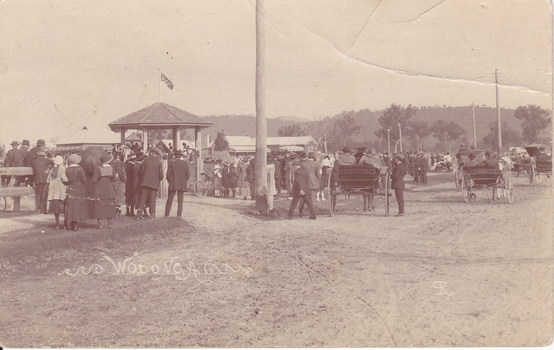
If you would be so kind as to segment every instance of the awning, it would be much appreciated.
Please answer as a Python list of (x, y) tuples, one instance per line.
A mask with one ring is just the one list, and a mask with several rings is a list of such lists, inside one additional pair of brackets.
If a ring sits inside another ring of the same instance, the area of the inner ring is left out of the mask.
[(284, 150), (294, 152), (304, 151), (304, 147), (298, 146), (284, 146), (279, 148), (281, 149), (279, 150)]
[[(60, 147), (55, 147), (50, 150), (52, 152), (77, 152), (85, 150), (88, 147), (82, 146), (58, 146)], [(102, 147), (106, 151), (110, 151), (112, 150), (112, 146), (99, 146)]]
[[(244, 152), (251, 153), (255, 153), (256, 151), (255, 146), (232, 146), (234, 147), (230, 147), (229, 151), (231, 152), (235, 152), (244, 153)], [(266, 148), (266, 152), (270, 152), (272, 151), (268, 148)]]

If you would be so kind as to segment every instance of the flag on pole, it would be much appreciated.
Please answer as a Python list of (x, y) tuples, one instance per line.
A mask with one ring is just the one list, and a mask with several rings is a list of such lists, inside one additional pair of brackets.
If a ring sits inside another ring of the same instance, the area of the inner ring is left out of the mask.
[(173, 86), (174, 87), (172, 82), (162, 73), (161, 74), (161, 80), (166, 83), (167, 87), (172, 90), (173, 90)]

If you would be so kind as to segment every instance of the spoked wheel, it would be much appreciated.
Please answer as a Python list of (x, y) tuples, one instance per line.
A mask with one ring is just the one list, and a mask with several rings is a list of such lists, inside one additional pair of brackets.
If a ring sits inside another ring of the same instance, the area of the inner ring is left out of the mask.
[(385, 216), (389, 216), (390, 212), (389, 189), (390, 184), (389, 181), (389, 171), (387, 168), (387, 171), (385, 175), (384, 184), (385, 204)]
[(194, 183), (194, 191), (196, 196), (201, 198), (206, 196), (208, 191), (206, 183), (202, 180), (199, 180)]
[(328, 193), (328, 203), (331, 216), (334, 216), (336, 211), (336, 199), (337, 195), (336, 192), (336, 188), (333, 177), (333, 172), (332, 170), (328, 177), (328, 187), (327, 185)]
[(471, 190), (470, 190), (468, 185), (465, 180), (464, 178), (461, 182), (461, 190), (464, 202), (467, 203), (469, 202), (469, 197), (471, 194)]
[(461, 188), (461, 179), (460, 172), (458, 169), (455, 173), (455, 185), (457, 190), (460, 190)]
[(5, 211), (7, 208), (7, 202), (6, 197), (0, 197), (0, 211)]
[(535, 166), (531, 164), (529, 168), (529, 181), (531, 185), (537, 184), (535, 183), (537, 182), (536, 175), (537, 177), (536, 172)]

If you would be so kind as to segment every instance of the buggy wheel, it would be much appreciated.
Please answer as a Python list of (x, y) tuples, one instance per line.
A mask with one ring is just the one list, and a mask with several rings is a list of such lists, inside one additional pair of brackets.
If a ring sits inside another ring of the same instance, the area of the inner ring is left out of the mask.
[(328, 178), (327, 188), (328, 200), (328, 204), (331, 216), (334, 216), (336, 207), (336, 187), (334, 181), (334, 177), (333, 175), (334, 171), (330, 171)]
[(531, 164), (529, 167), (529, 181), (531, 185), (534, 185), (536, 182), (536, 171), (535, 167)]
[(329, 207), (330, 213), (332, 217), (335, 215), (336, 209), (336, 199), (337, 197), (336, 193), (334, 193), (329, 196)]
[(389, 171), (387, 168), (387, 171), (385, 175), (384, 185), (385, 203), (385, 216), (389, 216), (390, 214), (390, 210), (389, 191), (389, 185), (390, 187), (389, 178)]
[(461, 190), (463, 199), (465, 203), (468, 203), (469, 201), (469, 196), (471, 195), (471, 191), (466, 182), (464, 178), (461, 182)]
[(7, 202), (6, 197), (0, 197), (0, 211), (5, 211), (7, 207)]
[(508, 187), (506, 189), (506, 198), (508, 203), (511, 204), (513, 203), (514, 199), (514, 186), (513, 181), (510, 180), (509, 183)]
[(199, 180), (194, 183), (194, 191), (196, 196), (201, 198), (206, 196), (208, 191), (206, 183), (202, 180)]
[(461, 188), (461, 182), (460, 173), (458, 169), (455, 173), (455, 185), (457, 190), (460, 190)]

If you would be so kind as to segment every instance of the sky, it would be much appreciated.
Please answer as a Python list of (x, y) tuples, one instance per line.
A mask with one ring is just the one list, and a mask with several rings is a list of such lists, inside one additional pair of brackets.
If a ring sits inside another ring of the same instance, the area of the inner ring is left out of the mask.
[[(396, 0), (266, 0), (265, 5), (266, 117), (293, 116), (307, 119), (360, 109), (381, 110), (392, 103), (419, 106), (462, 106), (471, 104), (495, 106), (495, 68), (498, 72), (500, 107), (509, 108), (532, 104), (552, 109), (552, 3), (546, 0), (441, 0), (400, 1)], [(199, 116), (229, 114), (255, 115), (255, 0), (193, 0), (185, 1), (85, 0), (58, 1), (0, 0), (0, 144), (9, 144), (12, 140), (63, 139), (82, 127), (100, 128), (117, 119), (160, 100)], [(172, 91), (160, 82), (159, 69), (175, 84)]]

